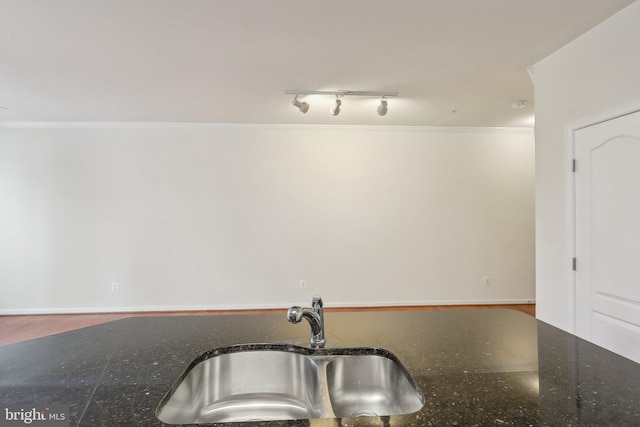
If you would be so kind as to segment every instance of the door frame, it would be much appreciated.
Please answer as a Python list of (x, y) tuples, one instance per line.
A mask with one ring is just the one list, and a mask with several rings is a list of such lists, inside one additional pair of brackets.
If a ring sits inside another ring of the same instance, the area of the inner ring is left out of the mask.
[(565, 163), (567, 166), (566, 170), (565, 187), (567, 196), (566, 199), (567, 239), (569, 252), (567, 256), (566, 266), (570, 271), (570, 281), (567, 286), (568, 292), (568, 332), (577, 335), (577, 317), (578, 313), (577, 300), (577, 281), (576, 272), (573, 268), (573, 261), (576, 257), (576, 191), (575, 174), (573, 171), (573, 161), (575, 158), (575, 133), (579, 130), (624, 116), (640, 112), (640, 102), (637, 102), (612, 109), (568, 123), (565, 127)]

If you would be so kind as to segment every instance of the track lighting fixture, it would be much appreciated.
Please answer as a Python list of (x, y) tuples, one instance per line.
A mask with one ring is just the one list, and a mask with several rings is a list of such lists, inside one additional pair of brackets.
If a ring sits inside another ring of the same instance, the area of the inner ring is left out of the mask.
[(398, 96), (398, 92), (376, 92), (354, 91), (347, 90), (331, 91), (310, 91), (303, 90), (299, 91), (285, 91), (285, 94), (294, 95), (292, 103), (295, 106), (303, 113), (307, 112), (309, 108), (309, 103), (298, 101), (298, 97), (302, 95), (326, 95), (335, 96), (335, 103), (330, 108), (330, 114), (336, 116), (340, 113), (342, 102), (340, 98), (347, 96), (355, 96), (378, 97), (380, 98), (380, 103), (377, 109), (377, 114), (380, 116), (385, 116), (388, 111), (388, 106), (387, 97), (394, 97)]
[(388, 108), (388, 104), (385, 97), (383, 96), (381, 96), (380, 104), (377, 108), (377, 114), (380, 116), (384, 116), (387, 114)]
[(298, 108), (301, 113), (306, 114), (309, 109), (309, 104), (306, 102), (302, 102), (298, 100), (298, 94), (296, 94), (291, 104)]
[(335, 116), (339, 115), (341, 107), (341, 101), (338, 96), (337, 94), (336, 97), (335, 103), (330, 109), (330, 113), (334, 116)]

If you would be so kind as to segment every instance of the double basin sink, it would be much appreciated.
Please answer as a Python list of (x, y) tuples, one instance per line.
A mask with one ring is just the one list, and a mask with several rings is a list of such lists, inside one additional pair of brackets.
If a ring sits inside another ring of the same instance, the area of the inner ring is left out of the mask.
[(217, 349), (207, 352), (193, 361), (163, 398), (156, 411), (156, 416), (163, 422), (170, 424), (189, 424), (350, 417), (403, 415), (418, 411), (425, 404), (423, 395), (399, 360), (389, 351), (377, 348), (325, 349), (312, 349), (282, 344), (248, 344)]

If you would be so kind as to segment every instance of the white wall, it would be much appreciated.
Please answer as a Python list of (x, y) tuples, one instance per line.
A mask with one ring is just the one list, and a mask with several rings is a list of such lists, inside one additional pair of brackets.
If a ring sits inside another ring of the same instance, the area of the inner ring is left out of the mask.
[[(0, 126), (0, 313), (279, 307), (308, 302), (313, 293), (322, 294), (327, 306), (524, 302), (534, 299), (534, 142), (531, 130), (352, 127), (143, 124), (73, 124), (9, 125)], [(112, 282), (119, 283), (119, 292), (111, 292)], [(300, 289), (299, 280), (305, 279), (308, 287)], [(484, 276), (490, 277), (489, 287), (483, 284)]]
[(534, 66), (536, 113), (536, 271), (537, 318), (574, 333), (574, 286), (570, 260), (573, 256), (573, 224), (571, 179), (569, 169), (571, 155), (567, 132), (570, 127), (640, 108), (640, 58), (638, 47), (640, 36), (640, 2), (636, 2)]

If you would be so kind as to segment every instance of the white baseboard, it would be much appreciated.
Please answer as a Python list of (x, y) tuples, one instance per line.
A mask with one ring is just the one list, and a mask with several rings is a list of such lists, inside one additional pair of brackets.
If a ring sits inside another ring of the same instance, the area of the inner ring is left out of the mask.
[[(29, 315), (52, 314), (86, 314), (109, 313), (144, 312), (194, 311), (206, 311), (280, 309), (284, 310), (291, 306), (292, 302), (281, 302), (283, 303), (260, 304), (232, 304), (210, 305), (168, 306), (129, 306), (107, 307), (77, 307), (43, 308), (0, 309), (0, 315)], [(325, 308), (366, 307), (420, 306), (457, 305), (499, 305), (522, 304), (534, 304), (536, 300), (528, 299), (494, 299), (490, 300), (449, 300), (393, 301), (344, 302), (325, 302)]]

